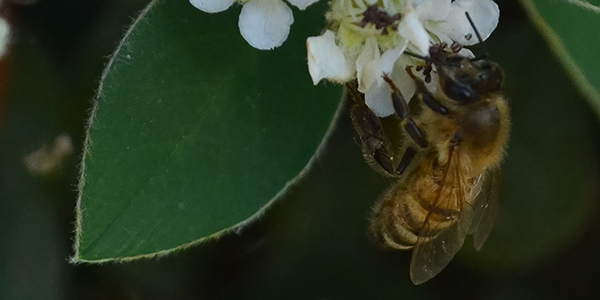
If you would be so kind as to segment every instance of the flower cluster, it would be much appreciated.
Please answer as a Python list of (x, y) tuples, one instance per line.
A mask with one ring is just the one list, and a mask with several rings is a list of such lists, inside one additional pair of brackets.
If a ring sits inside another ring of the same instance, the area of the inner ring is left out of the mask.
[[(295, 21), (291, 10), (282, 0), (237, 0), (244, 5), (240, 14), (238, 24), (241, 34), (250, 45), (258, 49), (265, 50), (269, 50), (281, 46), (286, 39), (289, 33), (291, 24)], [(229, 8), (236, 1), (232, 0), (190, 0), (190, 3), (197, 8), (208, 13), (214, 13), (223, 11)], [(318, 0), (287, 0), (301, 10), (303, 10)]]
[[(315, 85), (323, 79), (341, 83), (356, 79), (358, 83), (358, 90), (365, 94), (366, 104), (380, 117), (388, 116), (394, 112), (389, 96), (391, 92), (390, 88), (383, 78), (384, 74), (391, 78), (399, 88), (405, 99), (410, 100), (416, 91), (415, 84), (406, 71), (406, 66), (423, 66), (425, 62), (413, 56), (402, 55), (407, 52), (427, 57), (431, 44), (441, 44), (467, 46), (478, 43), (474, 30), (465, 15), (468, 11), (483, 40), (487, 39), (498, 24), (499, 16), (499, 7), (491, 0), (332, 0), (326, 18), (329, 25), (321, 36), (307, 38), (308, 61), (309, 73)], [(294, 19), (290, 8), (281, 0), (189, 0), (191, 4), (206, 12), (219, 12), (227, 9), (236, 1), (244, 4), (239, 19), (239, 26), (241, 34), (251, 46), (260, 49), (272, 49), (281, 45), (286, 39)], [(286, 0), (302, 10), (318, 0)], [(435, 93), (437, 80), (435, 73), (431, 73), (430, 89)], [(463, 48), (458, 54), (465, 56), (473, 56), (469, 50)]]
[[(386, 73), (398, 86), (405, 99), (411, 99), (417, 87), (404, 69), (410, 65), (415, 66), (424, 64), (423, 60), (402, 54), (406, 52), (427, 56), (430, 45), (440, 43), (470, 45), (478, 43), (473, 29), (464, 13), (468, 11), (484, 41), (498, 25), (499, 13), (498, 6), (491, 0), (382, 0), (333, 0), (327, 18), (329, 22), (329, 29), (320, 36), (308, 38), (307, 43), (309, 71), (315, 85), (324, 78), (332, 81), (341, 83), (357, 79), (360, 92), (365, 93), (366, 104), (378, 115), (384, 117), (393, 113), (393, 108), (389, 97), (391, 90), (382, 77)], [(437, 79), (433, 73), (430, 89), (435, 92)], [(463, 49), (459, 54), (466, 56), (472, 56), (469, 50)]]

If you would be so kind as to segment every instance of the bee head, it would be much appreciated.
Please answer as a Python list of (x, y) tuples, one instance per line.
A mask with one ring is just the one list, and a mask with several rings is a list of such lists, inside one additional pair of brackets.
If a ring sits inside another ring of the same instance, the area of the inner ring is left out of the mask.
[(487, 59), (479, 59), (472, 61), (467, 58), (460, 56), (449, 56), (444, 64), (438, 64), (438, 73), (441, 87), (445, 95), (461, 104), (468, 104), (478, 101), (484, 95), (500, 90), (503, 82), (503, 71), (499, 65)]

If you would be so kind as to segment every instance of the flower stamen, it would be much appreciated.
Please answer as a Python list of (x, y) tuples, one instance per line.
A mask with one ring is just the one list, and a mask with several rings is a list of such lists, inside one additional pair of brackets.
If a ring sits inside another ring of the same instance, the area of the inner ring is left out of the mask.
[(363, 13), (363, 18), (360, 23), (360, 25), (363, 29), (367, 24), (373, 24), (377, 30), (382, 30), (382, 35), (388, 35), (388, 27), (392, 26), (393, 31), (397, 29), (397, 24), (393, 24), (401, 19), (401, 15), (402, 14), (398, 13), (392, 16), (388, 12), (381, 10), (379, 4), (374, 4), (367, 7), (367, 8)]

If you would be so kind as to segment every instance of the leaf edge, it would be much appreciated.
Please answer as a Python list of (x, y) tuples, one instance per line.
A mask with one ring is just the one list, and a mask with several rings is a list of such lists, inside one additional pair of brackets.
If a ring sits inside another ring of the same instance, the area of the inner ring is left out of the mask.
[(79, 181), (77, 186), (78, 196), (75, 211), (76, 216), (74, 232), (75, 236), (73, 247), (73, 255), (68, 258), (69, 263), (76, 265), (83, 263), (98, 264), (109, 262), (126, 262), (146, 258), (155, 258), (163, 257), (177, 251), (186, 249), (213, 239), (216, 239), (230, 232), (239, 232), (247, 225), (260, 218), (273, 203), (284, 196), (295, 184), (301, 180), (314, 164), (316, 160), (320, 157), (337, 125), (340, 116), (343, 109), (346, 96), (345, 89), (342, 94), (341, 98), (327, 129), (317, 148), (306, 164), (298, 174), (285, 184), (283, 188), (256, 212), (246, 219), (228, 228), (223, 229), (212, 234), (175, 247), (155, 252), (133, 256), (117, 257), (93, 260), (93, 259), (82, 259), (79, 251), (82, 233), (82, 203), (83, 189), (86, 180), (85, 173), (86, 169), (85, 160), (90, 153), (90, 149), (92, 142), (90, 136), (90, 131), (93, 126), (100, 99), (103, 94), (103, 85), (118, 54), (127, 42), (128, 38), (138, 24), (147, 14), (160, 0), (152, 0), (139, 14), (138, 16), (129, 27), (108, 62), (101, 76), (97, 92), (93, 99), (86, 127), (86, 134), (83, 145), (83, 152), (79, 169)]
[(550, 48), (554, 53), (571, 78), (576, 87), (582, 94), (596, 113), (597, 116), (600, 117), (600, 93), (585, 76), (583, 72), (571, 56), (560, 38), (542, 16), (539, 12), (533, 0), (520, 0), (520, 2), (525, 11), (525, 12), (529, 19), (539, 31), (548, 44)]

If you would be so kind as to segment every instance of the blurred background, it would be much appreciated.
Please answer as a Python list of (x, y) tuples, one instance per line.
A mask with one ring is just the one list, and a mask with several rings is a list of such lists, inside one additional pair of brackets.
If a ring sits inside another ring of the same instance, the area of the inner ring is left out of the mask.
[[(0, 11), (13, 27), (9, 51), (0, 63), (0, 299), (566, 299), (599, 299), (600, 292), (596, 287), (600, 273), (600, 221), (598, 217), (600, 135), (598, 119), (516, 1), (498, 1), (501, 8), (500, 26), (488, 41), (491, 57), (505, 68), (506, 76), (506, 93), (512, 109), (513, 127), (508, 156), (505, 163), (500, 212), (489, 240), (480, 252), (474, 251), (470, 237), (461, 251), (439, 276), (420, 286), (414, 286), (409, 279), (410, 252), (383, 251), (369, 242), (366, 232), (370, 208), (390, 182), (380, 177), (363, 162), (347, 112), (343, 113), (326, 151), (307, 176), (259, 220), (240, 232), (163, 258), (119, 264), (71, 265), (67, 261), (72, 252), (74, 213), (79, 160), (87, 114), (103, 68), (127, 26), (148, 1), (136, 0), (5, 0)], [(50, 149), (58, 136), (70, 136), (73, 148), (66, 147), (52, 172), (37, 172), (27, 167), (26, 157), (46, 144)]]

